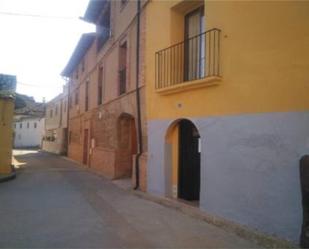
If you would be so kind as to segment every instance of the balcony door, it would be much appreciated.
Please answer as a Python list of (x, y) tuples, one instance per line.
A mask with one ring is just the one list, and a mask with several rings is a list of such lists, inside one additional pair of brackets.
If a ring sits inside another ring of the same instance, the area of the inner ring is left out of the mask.
[(205, 77), (205, 27), (204, 7), (201, 7), (191, 12), (185, 16), (185, 66), (184, 64), (185, 79), (187, 81), (200, 79)]

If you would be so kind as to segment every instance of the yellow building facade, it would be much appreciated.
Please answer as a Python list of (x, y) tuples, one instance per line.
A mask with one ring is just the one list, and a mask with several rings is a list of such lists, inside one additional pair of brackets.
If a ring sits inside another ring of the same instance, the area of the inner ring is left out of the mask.
[(16, 83), (16, 77), (14, 76), (0, 74), (0, 179), (6, 179), (7, 177), (11, 177), (12, 169), (12, 154), (13, 132), (13, 125), (14, 105), (14, 101), (13, 92), (15, 91)]
[(146, 19), (145, 48), (145, 73), (148, 127), (148, 146), (149, 152), (147, 174), (147, 188), (149, 192), (162, 196), (187, 200), (206, 212), (284, 239), (297, 241), (300, 235), (302, 220), (302, 209), (299, 176), (299, 159), (309, 151), (309, 99), (307, 95), (309, 88), (307, 72), (309, 67), (309, 3), (297, 1), (280, 2), (254, 1), (149, 1), (145, 6)]
[(11, 167), (12, 151), (12, 139), (13, 135), (12, 124), (13, 120), (14, 104), (14, 100), (11, 98), (4, 98), (0, 97), (0, 118), (1, 122), (0, 131), (0, 175), (3, 175), (10, 174), (12, 169)]

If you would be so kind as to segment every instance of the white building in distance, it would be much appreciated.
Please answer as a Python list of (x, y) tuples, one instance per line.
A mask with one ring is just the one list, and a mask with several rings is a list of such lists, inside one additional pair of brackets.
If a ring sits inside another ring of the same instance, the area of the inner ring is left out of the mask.
[(41, 148), (42, 141), (44, 134), (45, 123), (45, 119), (41, 117), (29, 116), (25, 117), (22, 117), (14, 122), (14, 147), (17, 148)]
[(45, 109), (46, 103), (41, 103), (35, 102), (34, 98), (24, 95), (19, 94), (19, 102), (23, 103), (23, 107), (15, 110), (13, 127), (14, 131), (14, 148), (41, 148), (44, 134), (45, 126)]

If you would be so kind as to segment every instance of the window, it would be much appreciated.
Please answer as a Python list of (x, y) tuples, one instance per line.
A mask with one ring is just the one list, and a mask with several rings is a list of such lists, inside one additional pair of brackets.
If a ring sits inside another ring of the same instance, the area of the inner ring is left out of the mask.
[(76, 67), (75, 78), (78, 79), (79, 77), (79, 71), (78, 73), (79, 69), (78, 71), (78, 66)]
[(119, 95), (124, 94), (126, 91), (126, 75), (127, 69), (126, 71), (127, 65), (127, 42), (125, 42), (120, 46), (119, 71)]
[(205, 35), (202, 34), (205, 32), (205, 26), (204, 9), (205, 8), (201, 7), (191, 12), (185, 16), (185, 37), (184, 37), (187, 42), (185, 45), (185, 80), (193, 80), (197, 79), (204, 78), (205, 74)]
[(79, 89), (77, 89), (75, 93), (75, 105), (78, 105), (79, 103)]
[(30, 124), (29, 126), (29, 122), (27, 122), (27, 128), (29, 128)]
[(58, 113), (58, 105), (56, 105), (55, 114), (57, 117)]
[(69, 107), (71, 110), (72, 106), (72, 97), (70, 95), (69, 100)]
[(54, 142), (57, 138), (57, 135), (56, 130), (53, 130), (52, 133), (52, 137), (54, 138)]
[(98, 105), (102, 104), (102, 99), (103, 83), (103, 67), (99, 67), (98, 80)]
[(14, 129), (16, 129), (16, 122), (14, 125)]
[(22, 129), (22, 123), (20, 123), (20, 129)]
[(85, 59), (83, 58), (81, 62), (81, 69), (83, 73), (85, 70)]
[(53, 109), (51, 109), (50, 112), (50, 118), (54, 117), (53, 116)]
[(69, 144), (71, 144), (72, 140), (72, 131), (69, 131), (69, 135), (68, 140), (69, 140)]
[(34, 127), (36, 130), (37, 126), (37, 123), (35, 121), (34, 123)]
[(89, 96), (89, 80), (87, 80), (86, 83), (85, 89), (86, 87), (85, 92), (85, 111), (88, 111), (89, 98), (88, 94)]

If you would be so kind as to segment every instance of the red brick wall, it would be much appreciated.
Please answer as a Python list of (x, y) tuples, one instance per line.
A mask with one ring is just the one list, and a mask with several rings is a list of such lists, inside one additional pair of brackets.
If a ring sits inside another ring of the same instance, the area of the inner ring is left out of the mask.
[[(128, 152), (121, 143), (121, 129), (119, 129), (119, 118), (124, 114), (125, 114), (131, 117), (135, 120), (135, 127), (137, 126), (136, 121), (135, 91), (102, 106), (93, 111), (91, 121), (91, 137), (94, 141), (95, 147), (91, 156), (91, 166), (108, 174), (108, 177), (117, 178), (125, 176), (128, 176), (128, 172), (133, 170), (127, 170), (124, 160), (128, 156)], [(127, 144), (132, 142), (132, 138), (126, 137), (131, 141), (125, 141)], [(126, 127), (128, 133), (130, 128)], [(113, 167), (113, 171), (108, 168)], [(130, 162), (131, 168), (132, 166), (131, 161), (129, 158)], [(129, 122), (128, 125), (132, 125)], [(136, 148), (134, 152), (136, 154)]]
[[(135, 127), (137, 127), (136, 108), (135, 76), (136, 60), (136, 18), (128, 29), (122, 25), (129, 23), (115, 18), (117, 13), (111, 14), (115, 26), (115, 33), (103, 47), (99, 53), (96, 52), (96, 41), (89, 49), (85, 55), (85, 71), (80, 75), (79, 79), (74, 79), (74, 83), (70, 89), (70, 95), (72, 99), (72, 107), (70, 111), (69, 131), (72, 136), (71, 142), (69, 144), (69, 157), (77, 161), (82, 163), (83, 159), (83, 134), (85, 128), (89, 128), (89, 155), (88, 166), (104, 176), (112, 179), (126, 176), (132, 174), (134, 166), (133, 159), (130, 151), (121, 145), (119, 135), (120, 131), (118, 125), (119, 117), (124, 114), (129, 114), (135, 121)], [(140, 67), (139, 83), (141, 87), (140, 91), (141, 95), (142, 115), (143, 150), (145, 154), (141, 158), (140, 170), (141, 180), (141, 189), (146, 190), (146, 169), (147, 135), (145, 89), (145, 79), (144, 75), (145, 67), (144, 59), (145, 49), (145, 15), (142, 13), (141, 32)], [(125, 39), (128, 43), (128, 92), (122, 96), (118, 96), (118, 84), (119, 44)], [(103, 104), (98, 106), (97, 100), (98, 96), (98, 67), (103, 65)], [(89, 110), (85, 113), (85, 83), (89, 79)], [(119, 17), (131, 19), (136, 13), (130, 13), (129, 7), (136, 11), (130, 4), (126, 10)], [(75, 106), (75, 93), (78, 89), (79, 104)], [(117, 7), (119, 3), (112, 1), (113, 6), (112, 11), (119, 11)], [(120, 27), (116, 22), (121, 22)]]
[(69, 144), (68, 157), (80, 163), (82, 163), (82, 159), (83, 151), (82, 146), (80, 144), (76, 144), (73, 143)]
[(69, 122), (69, 136), (68, 153), (68, 157), (80, 163), (82, 163), (83, 146), (82, 141), (82, 123), (80, 118), (78, 116), (77, 118), (71, 119)]
[(90, 164), (92, 165), (89, 167), (93, 169), (97, 172), (110, 179), (113, 179), (115, 175), (115, 152), (114, 150), (100, 147), (95, 147), (92, 151), (91, 155), (90, 156)]

